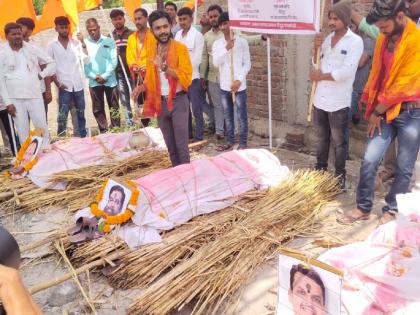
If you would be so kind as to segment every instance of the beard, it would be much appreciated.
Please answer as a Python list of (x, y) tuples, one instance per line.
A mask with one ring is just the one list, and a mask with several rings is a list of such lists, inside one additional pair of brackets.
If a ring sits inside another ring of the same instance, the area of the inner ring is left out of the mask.
[(396, 21), (394, 21), (394, 30), (386, 36), (390, 37), (394, 36), (399, 35), (403, 32), (404, 28), (404, 26), (400, 24)]
[[(164, 44), (168, 43), (171, 38), (171, 34), (169, 33), (165, 33), (167, 34), (162, 34), (158, 37), (156, 37), (157, 41), (162, 44)], [(163, 39), (164, 38), (166, 39)]]

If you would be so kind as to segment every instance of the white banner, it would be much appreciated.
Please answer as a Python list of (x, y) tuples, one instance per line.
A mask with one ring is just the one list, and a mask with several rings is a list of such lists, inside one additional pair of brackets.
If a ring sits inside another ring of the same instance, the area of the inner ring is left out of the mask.
[(269, 34), (313, 34), (319, 31), (320, 17), (320, 0), (228, 0), (228, 8), (231, 27), (245, 31)]

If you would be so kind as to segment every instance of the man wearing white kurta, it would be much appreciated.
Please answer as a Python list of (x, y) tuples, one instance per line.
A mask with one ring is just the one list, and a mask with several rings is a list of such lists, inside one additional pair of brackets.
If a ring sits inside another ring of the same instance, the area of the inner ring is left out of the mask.
[(179, 10), (177, 14), (179, 23), (181, 29), (176, 33), (175, 40), (182, 42), (188, 49), (193, 69), (192, 79), (192, 83), (188, 90), (188, 94), (191, 104), (193, 115), (195, 119), (195, 135), (194, 140), (199, 141), (203, 140), (204, 128), (203, 110), (205, 100), (203, 91), (200, 82), (200, 75), (199, 68), (201, 63), (204, 44), (204, 36), (192, 26), (193, 20), (193, 11), (189, 8), (186, 7)]
[[(0, 53), (0, 93), (3, 98), (9, 113), (12, 116), (16, 126), (20, 142), (23, 143), (29, 135), (30, 127), (30, 118), (35, 128), (43, 129), (44, 133), (45, 143), (48, 143), (49, 137), (45, 111), (41, 90), (41, 81), (47, 76), (53, 75), (55, 68), (55, 63), (48, 55), (39, 49), (35, 49), (32, 45), (23, 42), (21, 28), (18, 24), (10, 23), (5, 26), (5, 32), (8, 42), (4, 48)], [(45, 65), (44, 71), (39, 72), (38, 65)]]

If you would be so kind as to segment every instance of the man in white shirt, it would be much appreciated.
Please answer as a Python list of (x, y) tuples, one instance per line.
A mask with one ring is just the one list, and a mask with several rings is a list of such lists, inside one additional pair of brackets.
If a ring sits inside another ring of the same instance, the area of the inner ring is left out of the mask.
[(227, 133), (227, 144), (219, 147), (217, 151), (224, 151), (232, 148), (234, 144), (234, 101), (236, 102), (239, 124), (239, 149), (245, 149), (247, 146), (248, 128), (247, 109), (246, 77), (251, 68), (251, 62), (248, 42), (243, 38), (232, 33), (229, 26), (229, 16), (227, 12), (223, 12), (219, 18), (219, 27), (224, 36), (215, 41), (212, 48), (213, 54), (213, 63), (215, 67), (219, 69), (220, 77), (221, 98), (224, 112), (225, 122)]
[[(23, 143), (29, 135), (30, 127), (29, 119), (31, 120), (35, 128), (43, 129), (44, 133), (45, 143), (48, 143), (49, 137), (45, 111), (41, 90), (41, 81), (47, 76), (53, 75), (55, 68), (55, 63), (48, 55), (28, 44), (23, 41), (21, 27), (15, 23), (8, 23), (5, 27), (5, 32), (8, 43), (5, 48), (0, 51), (0, 95), (2, 96), (7, 107), (8, 113), (12, 116), (16, 126), (20, 142)], [(45, 65), (44, 71), (39, 72), (38, 70), (38, 65)]]
[(204, 43), (204, 36), (192, 26), (193, 20), (193, 12), (189, 7), (184, 7), (177, 12), (178, 19), (181, 30), (176, 33), (175, 40), (182, 42), (188, 49), (193, 69), (192, 79), (192, 83), (188, 91), (188, 95), (191, 103), (192, 111), (195, 121), (195, 135), (194, 140), (199, 141), (203, 140), (204, 129), (203, 108), (204, 97), (202, 87), (200, 83), (200, 76), (199, 69), (201, 62), (202, 54)]
[(320, 70), (312, 70), (310, 77), (311, 81), (318, 82), (314, 98), (314, 123), (317, 130), (318, 139), (317, 152), (317, 161), (315, 166), (316, 170), (327, 170), (330, 142), (333, 141), (335, 145), (335, 173), (339, 180), (339, 188), (345, 190), (346, 163), (348, 142), (345, 136), (348, 125), (348, 117), (351, 104), (351, 96), (353, 88), (353, 84), (359, 61), (363, 52), (363, 40), (349, 29), (351, 12), (351, 4), (345, 0), (334, 5), (328, 14), (329, 20), (328, 24), (332, 31), (322, 43), (322, 38), (319, 33), (315, 40), (315, 51), (321, 46), (321, 63)]
[[(31, 38), (31, 36), (35, 27), (35, 23), (34, 20), (28, 17), (22, 17), (18, 19), (17, 18), (16, 23), (20, 25), (22, 29), (23, 40), (28, 43), (32, 45), (36, 48), (40, 49)], [(48, 109), (48, 104), (52, 102), (51, 83), (51, 77), (47, 76), (41, 82), (41, 90), (44, 102), (45, 110), (47, 115)], [(38, 71), (40, 72), (43, 70), (40, 64)]]
[(58, 34), (58, 38), (52, 41), (48, 44), (47, 51), (50, 56), (56, 63), (56, 74), (54, 77), (54, 81), (59, 90), (58, 95), (58, 116), (57, 121), (58, 127), (57, 136), (63, 136), (66, 134), (68, 115), (71, 105), (72, 99), (76, 108), (78, 132), (81, 138), (86, 137), (85, 103), (83, 86), (83, 82), (81, 76), (80, 69), (82, 61), (82, 48), (79, 41), (69, 37), (70, 26), (70, 22), (68, 18), (64, 16), (55, 17), (55, 29)]

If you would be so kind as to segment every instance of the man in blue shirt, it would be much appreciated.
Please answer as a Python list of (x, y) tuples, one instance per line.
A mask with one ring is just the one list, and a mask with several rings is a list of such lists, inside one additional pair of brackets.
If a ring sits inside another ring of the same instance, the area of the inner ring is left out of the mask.
[(84, 67), (85, 74), (89, 81), (89, 85), (92, 102), (93, 113), (98, 124), (100, 132), (103, 133), (108, 131), (108, 125), (105, 111), (104, 94), (105, 94), (110, 112), (111, 123), (110, 128), (120, 126), (119, 95), (117, 85), (116, 72), (117, 60), (116, 45), (113, 39), (101, 35), (100, 30), (100, 26), (95, 18), (89, 18), (86, 22), (86, 29), (89, 35), (86, 42), (81, 34), (78, 35), (84, 52), (88, 56), (85, 58)]

